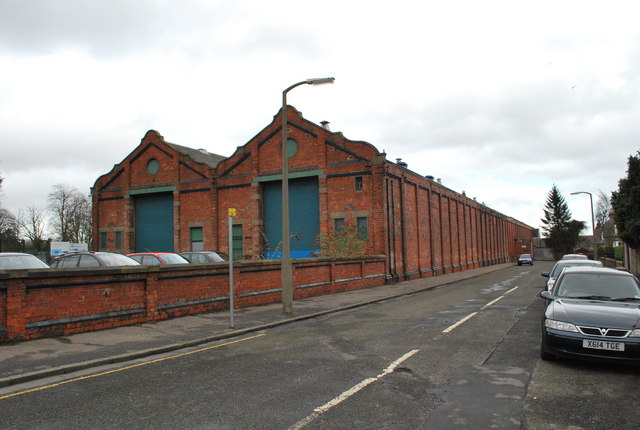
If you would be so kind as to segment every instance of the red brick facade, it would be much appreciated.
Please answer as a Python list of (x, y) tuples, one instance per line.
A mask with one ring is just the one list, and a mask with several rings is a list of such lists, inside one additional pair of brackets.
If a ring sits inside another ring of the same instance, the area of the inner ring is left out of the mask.
[[(531, 251), (532, 228), (390, 161), (371, 144), (350, 140), (304, 119), (300, 113), (289, 106), (288, 136), (297, 142), (297, 152), (289, 160), (290, 177), (318, 178), (319, 233), (333, 233), (336, 219), (353, 226), (358, 218), (367, 220), (367, 257), (358, 259), (309, 258), (293, 260), (294, 298), (299, 298), (380, 285), (387, 282), (445, 273), (516, 260), (518, 254)], [(240, 307), (281, 301), (279, 261), (248, 261), (260, 256), (265, 218), (263, 183), (281, 180), (281, 118), (278, 113), (273, 122), (228, 158), (166, 142), (160, 134), (150, 130), (129, 156), (97, 180), (92, 190), (96, 248), (126, 253), (134, 251), (136, 244), (136, 199), (140, 196), (171, 195), (174, 251), (188, 251), (192, 245), (192, 228), (202, 230), (203, 248), (228, 251), (227, 208), (237, 208), (234, 223), (242, 226), (242, 248), (246, 259), (234, 266), (235, 303)], [(229, 268), (224, 263), (209, 265), (180, 265), (93, 270), (72, 269), (51, 271), (41, 270), (0, 274), (0, 342), (66, 334), (151, 321), (229, 307)]]
[[(533, 228), (485, 206), (430, 179), (419, 175), (402, 165), (387, 160), (386, 155), (367, 142), (353, 141), (307, 120), (294, 108), (288, 107), (288, 137), (297, 143), (297, 153), (289, 159), (289, 177), (316, 177), (319, 185), (319, 233), (333, 233), (335, 219), (340, 218), (353, 227), (357, 218), (366, 218), (368, 230), (367, 255), (386, 255), (386, 272), (388, 279), (405, 279), (421, 276), (428, 276), (514, 260), (517, 254), (529, 251)], [(244, 259), (253, 259), (262, 253), (264, 218), (262, 182), (281, 178), (281, 117), (279, 113), (270, 124), (228, 158), (167, 143), (156, 131), (149, 131), (136, 149), (110, 172), (97, 180), (92, 191), (94, 202), (94, 235), (97, 249), (127, 252), (134, 251), (136, 233), (132, 200), (137, 194), (161, 191), (173, 193), (174, 231), (174, 251), (179, 252), (190, 249), (190, 228), (202, 226), (204, 249), (228, 251), (227, 208), (237, 208), (234, 224), (242, 225), (242, 246)], [(158, 173), (149, 173), (148, 164), (153, 158), (158, 162)], [(119, 242), (115, 237), (117, 231), (122, 231)]]

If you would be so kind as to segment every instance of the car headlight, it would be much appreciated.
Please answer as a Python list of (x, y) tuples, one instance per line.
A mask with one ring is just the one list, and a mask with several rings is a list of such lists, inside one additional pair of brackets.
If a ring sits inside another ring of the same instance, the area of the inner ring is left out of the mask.
[[(545, 326), (549, 328), (558, 330), (563, 331), (574, 332), (578, 332), (578, 330), (575, 325), (565, 322), (548, 319), (546, 319), (545, 322)], [(639, 336), (640, 334), (640, 329), (639, 331)]]
[(629, 335), (629, 337), (640, 337), (640, 329), (634, 329)]

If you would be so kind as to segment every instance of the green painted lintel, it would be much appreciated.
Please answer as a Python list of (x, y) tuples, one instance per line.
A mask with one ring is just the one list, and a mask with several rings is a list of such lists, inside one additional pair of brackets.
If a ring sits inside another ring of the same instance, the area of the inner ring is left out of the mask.
[[(323, 170), (319, 169), (321, 170), (316, 170), (300, 172), (289, 172), (289, 179), (301, 178), (304, 177), (319, 176), (324, 174)], [(254, 177), (254, 181), (257, 182), (278, 181), (282, 181), (282, 175), (271, 175), (267, 176)]]
[(148, 188), (128, 191), (125, 193), (129, 196), (134, 195), (146, 194), (166, 192), (173, 192), (177, 190), (177, 186), (166, 186), (164, 187)]

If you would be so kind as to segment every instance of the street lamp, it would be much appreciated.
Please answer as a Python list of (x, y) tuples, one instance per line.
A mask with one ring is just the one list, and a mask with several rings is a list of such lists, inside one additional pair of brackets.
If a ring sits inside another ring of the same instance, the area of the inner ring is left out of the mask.
[(580, 191), (578, 192), (574, 192), (570, 193), (571, 195), (584, 194), (588, 194), (590, 198), (591, 217), (592, 231), (592, 243), (594, 255), (594, 259), (595, 259), (596, 251), (596, 244), (595, 229), (594, 214), (593, 203), (592, 194), (589, 192), (584, 191)]
[(293, 298), (292, 269), (290, 249), (289, 202), (288, 163), (287, 111), (287, 106), (286, 97), (288, 92), (296, 87), (306, 84), (311, 85), (332, 84), (336, 78), (329, 77), (327, 78), (314, 78), (299, 82), (290, 86), (283, 91), (282, 96), (282, 248), (281, 271), (281, 288), (282, 294), (283, 314), (289, 314), (293, 313)]

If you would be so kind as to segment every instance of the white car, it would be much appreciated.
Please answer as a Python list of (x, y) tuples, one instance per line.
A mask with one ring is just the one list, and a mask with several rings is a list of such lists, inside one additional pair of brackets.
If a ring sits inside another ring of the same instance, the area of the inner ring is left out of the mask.
[(587, 260), (588, 258), (586, 255), (582, 254), (567, 254), (562, 257), (562, 260)]

